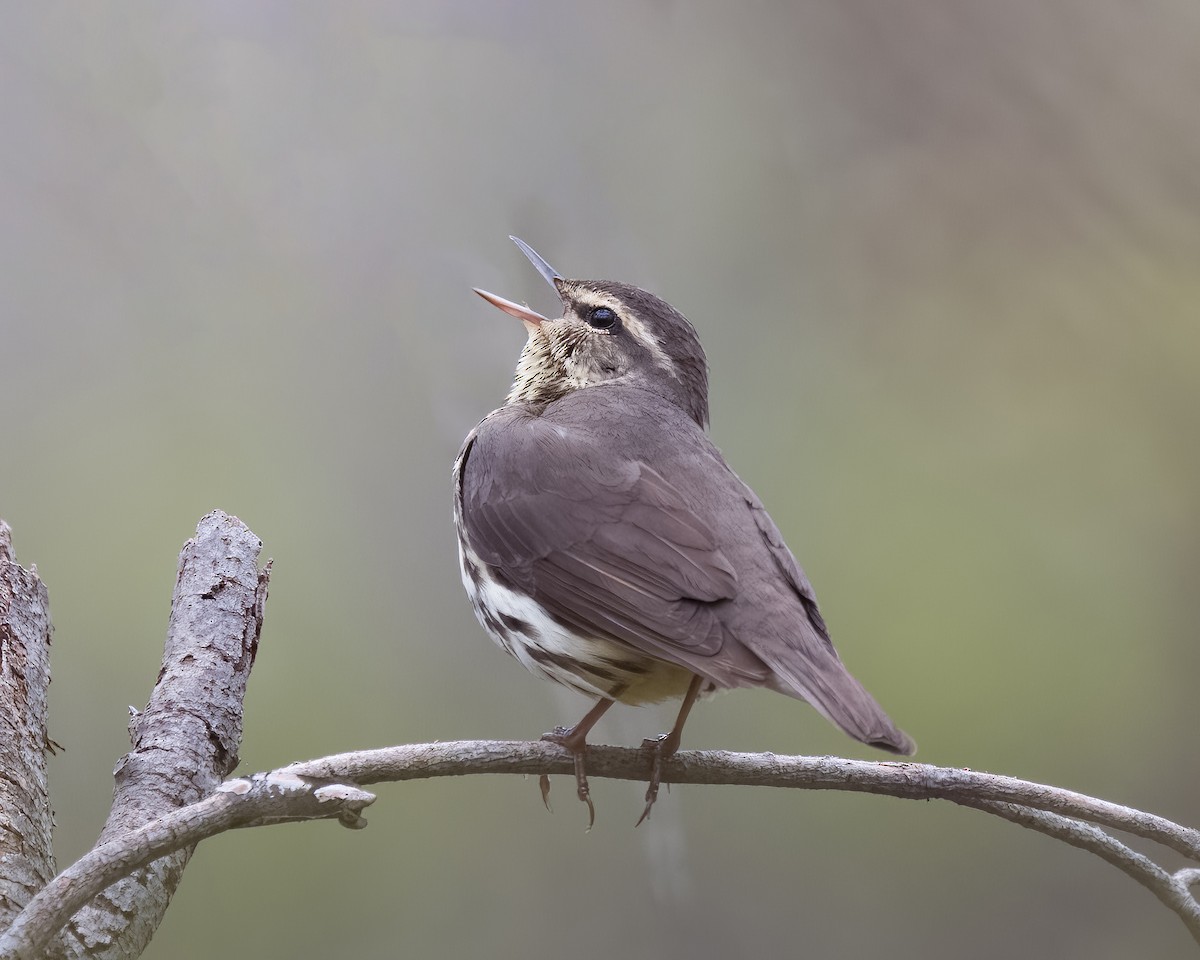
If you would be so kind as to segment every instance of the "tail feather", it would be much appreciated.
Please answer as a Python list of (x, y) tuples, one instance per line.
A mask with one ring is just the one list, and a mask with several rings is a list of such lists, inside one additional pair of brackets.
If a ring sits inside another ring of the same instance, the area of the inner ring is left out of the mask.
[(783, 656), (774, 655), (773, 651), (755, 650), (771, 668), (775, 676), (774, 688), (780, 692), (805, 700), (824, 716), (850, 736), (866, 744), (904, 756), (915, 754), (917, 747), (915, 741), (896, 726), (871, 695), (845, 667), (830, 646), (820, 643), (811, 643), (800, 649), (789, 645)]

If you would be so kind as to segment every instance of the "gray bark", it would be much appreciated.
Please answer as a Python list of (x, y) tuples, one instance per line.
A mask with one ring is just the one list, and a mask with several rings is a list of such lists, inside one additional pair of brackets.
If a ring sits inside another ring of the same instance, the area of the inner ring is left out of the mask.
[(51, 636), (47, 590), (34, 569), (26, 570), (16, 563), (9, 526), (0, 519), (0, 929), (6, 926), (55, 873), (52, 845), (53, 817), (49, 802), (46, 777), (46, 754), (51, 745), (47, 735), (47, 688), (50, 680), (49, 655)]
[[(161, 669), (148, 704), (130, 723), (132, 750), (116, 764), (113, 805), (97, 844), (97, 850), (160, 817), (212, 794), (237, 765), (246, 683), (256, 655), (270, 570), (257, 568), (262, 542), (240, 521), (217, 510), (201, 519), (194, 538), (186, 542), (181, 553)], [(46, 590), (37, 577), (12, 563), (8, 529), (0, 523), (0, 724), (0, 887), (0, 918), (4, 927), (55, 875), (50, 852), (52, 826), (45, 777), (49, 627)], [(103, 889), (78, 911), (49, 945), (48, 955), (95, 960), (140, 956), (159, 925), (194, 847), (189, 843)]]
[[(240, 521), (217, 512), (205, 517), (182, 555), (162, 668), (147, 710), (131, 723), (132, 750), (118, 765), (113, 810), (96, 847), (54, 878), (50, 853), (50, 815), (45, 786), (47, 652), (50, 632), (45, 589), (35, 575), (12, 564), (7, 528), (0, 526), (0, 719), (14, 730), (0, 744), (0, 960), (54, 956), (131, 958), (140, 955), (160, 921), (191, 852), (198, 841), (229, 829), (300, 820), (337, 818), (348, 827), (365, 827), (362, 810), (376, 799), (358, 784), (484, 773), (571, 774), (572, 756), (556, 744), (484, 741), (409, 745), (337, 755), (222, 782), (237, 763), (246, 683), (257, 649), (269, 571), (256, 568), (261, 543)], [(663, 780), (671, 783), (734, 784), (867, 792), (911, 799), (942, 799), (983, 811), (1086, 850), (1128, 874), (1174, 911), (1200, 943), (1200, 867), (1167, 868), (1113, 835), (1114, 830), (1164, 845), (1194, 863), (1200, 861), (1200, 832), (1148, 813), (1052, 786), (966, 770), (915, 764), (685, 750), (663, 764)], [(588, 750), (589, 775), (645, 780), (649, 767), (645, 751), (591, 745)]]
[[(468, 741), (410, 745), (342, 754), (296, 764), (271, 772), (227, 781), (211, 796), (162, 817), (91, 852), (56, 877), (0, 939), (0, 958), (31, 958), (80, 903), (107, 884), (159, 856), (230, 829), (300, 820), (337, 818), (352, 828), (366, 825), (360, 813), (375, 797), (357, 784), (482, 774), (572, 774), (574, 762), (567, 750), (549, 742)], [(874, 793), (908, 799), (942, 799), (986, 812), (1090, 852), (1131, 876), (1176, 914), (1200, 943), (1200, 906), (1191, 890), (1200, 880), (1200, 868), (1190, 867), (1171, 871), (1117, 838), (1106, 827), (1160, 843), (1194, 861), (1200, 860), (1200, 832), (1157, 816), (1064, 789), (986, 773), (905, 762), (867, 762), (828, 757), (793, 757), (713, 751), (683, 751), (664, 763), (664, 780), (674, 783), (751, 785)], [(638, 749), (598, 746), (588, 748), (589, 776), (645, 780), (649, 771), (648, 754)]]
[[(147, 707), (129, 723), (133, 749), (116, 764), (113, 805), (97, 844), (101, 844), (210, 794), (237, 765), (246, 685), (256, 655), (270, 570), (257, 568), (262, 542), (239, 520), (216, 510), (200, 520), (196, 535), (181, 551), (161, 669)], [(73, 917), (61, 937), (61, 956), (97, 960), (136, 957), (142, 953), (162, 919), (194, 847), (188, 846), (156, 861), (103, 891)]]

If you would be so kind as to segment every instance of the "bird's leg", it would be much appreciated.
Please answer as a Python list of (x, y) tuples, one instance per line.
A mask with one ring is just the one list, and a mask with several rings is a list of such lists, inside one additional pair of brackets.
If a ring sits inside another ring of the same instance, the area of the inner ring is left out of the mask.
[(698, 675), (694, 675), (682, 702), (675, 724), (670, 732), (654, 739), (643, 740), (643, 749), (651, 751), (651, 766), (649, 784), (645, 797), (646, 805), (635, 827), (647, 819), (657, 798), (661, 781), (662, 763), (674, 755), (680, 746), (683, 727), (703, 685), (703, 678)]
[[(585, 760), (587, 735), (594, 726), (615, 701), (607, 698), (601, 698), (573, 728), (557, 727), (551, 732), (544, 734), (540, 739), (558, 744), (571, 752), (573, 756), (578, 799), (587, 804), (589, 812), (589, 831), (594, 823), (595, 812), (586, 775)], [(549, 780), (547, 774), (542, 774), (539, 780), (543, 801), (549, 810)]]

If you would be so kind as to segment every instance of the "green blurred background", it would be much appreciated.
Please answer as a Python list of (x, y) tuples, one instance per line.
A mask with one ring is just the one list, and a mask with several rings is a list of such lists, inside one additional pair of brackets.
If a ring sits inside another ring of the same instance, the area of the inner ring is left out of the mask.
[[(554, 299), (506, 236), (523, 236), (567, 275), (627, 280), (661, 293), (696, 323), (712, 361), (714, 439), (764, 499), (814, 582), (844, 659), (923, 748), (918, 759), (1045, 780), (1198, 824), (1196, 574), (1200, 558), (1200, 62), (1193, 0), (1131, 6), (1119, 0), (584, 4), (451, 2), (223, 3), (15, 5), (0, 37), (0, 275), (3, 279), (0, 511), (49, 586), (55, 627), (52, 734), (68, 751), (51, 761), (60, 863), (87, 849), (105, 817), (114, 762), (127, 748), (126, 705), (146, 702), (157, 668), (180, 544), (215, 506), (244, 518), (276, 561), (260, 655), (249, 689), (243, 771), (357, 747), (458, 738), (527, 738), (580, 715), (586, 704), (530, 677), (486, 639), (461, 592), (450, 515), (449, 468), (463, 435), (504, 396), (524, 331), (469, 293), (474, 284), (552, 311)], [(364, 834), (322, 824), (238, 832), (202, 845), (148, 956), (561, 956), (587, 958), (758, 955), (938, 957), (1185, 956), (1192, 944), (1180, 922), (1124, 875), (1069, 847), (949, 805), (760, 789), (675, 788), (636, 832), (640, 787), (599, 781), (595, 830), (560, 777), (551, 817), (530, 780), (474, 778), (383, 787)], [(738, 691), (699, 708), (684, 746), (876, 757), (793, 700)], [(597, 739), (632, 744), (669, 726), (671, 709), (613, 711)]]

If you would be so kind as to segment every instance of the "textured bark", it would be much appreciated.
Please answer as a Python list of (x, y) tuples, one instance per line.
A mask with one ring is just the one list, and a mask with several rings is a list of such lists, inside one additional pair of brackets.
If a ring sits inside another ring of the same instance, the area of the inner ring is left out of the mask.
[[(574, 759), (565, 749), (548, 742), (467, 741), (409, 745), (335, 755), (224, 783), (214, 794), (96, 848), (60, 874), (35, 897), (10, 930), (0, 935), (0, 959), (31, 960), (81, 902), (109, 883), (157, 857), (230, 829), (301, 820), (337, 818), (350, 827), (364, 827), (361, 811), (375, 799), (357, 784), (482, 774), (574, 774)], [(673, 783), (753, 785), (873, 793), (908, 799), (942, 799), (983, 811), (1088, 851), (1128, 874), (1177, 915), (1200, 943), (1200, 906), (1191, 890), (1200, 883), (1200, 868), (1187, 867), (1171, 872), (1102, 828), (1107, 827), (1161, 843), (1195, 861), (1200, 859), (1200, 831), (1140, 811), (1064, 789), (1002, 776), (923, 764), (685, 750), (664, 763), (664, 779)], [(650, 766), (645, 750), (589, 745), (589, 775), (645, 781)]]
[[(148, 707), (129, 723), (133, 749), (116, 764), (113, 806), (98, 843), (123, 835), (162, 815), (209, 795), (237, 765), (246, 683), (256, 655), (270, 571), (257, 569), (262, 542), (238, 519), (215, 510), (200, 521), (195, 538), (186, 542), (181, 553), (162, 664)], [(188, 846), (154, 862), (103, 891), (74, 916), (63, 932), (56, 953), (66, 957), (123, 958), (139, 956), (159, 925), (194, 847)]]
[[(300, 776), (285, 769), (226, 782), (204, 799), (153, 820), (139, 828), (98, 845), (47, 884), (9, 929), (0, 933), (0, 957), (33, 960), (80, 906), (118, 880), (142, 867), (191, 848), (201, 840), (229, 829), (317, 819), (336, 819), (354, 830), (366, 826), (360, 811), (375, 801), (375, 796), (351, 783)], [(136, 897), (131, 897), (132, 909), (144, 909)]]
[(46, 776), (46, 755), (50, 742), (47, 735), (47, 688), (50, 680), (49, 651), (51, 636), (47, 590), (34, 569), (26, 570), (15, 563), (10, 528), (0, 519), (0, 928), (4, 928), (56, 872), (52, 852), (53, 815), (49, 803)]
[[(261, 542), (239, 521), (218, 512), (205, 517), (183, 550), (162, 667), (149, 706), (130, 723), (134, 749), (118, 764), (113, 809), (100, 840), (90, 852), (50, 881), (50, 813), (45, 793), (45, 695), (49, 633), (45, 590), (36, 576), (13, 565), (6, 527), (0, 526), (0, 718), (14, 733), (0, 733), (0, 922), (25, 905), (7, 930), (0, 926), (0, 958), (30, 960), (46, 955), (127, 958), (139, 956), (157, 927), (195, 843), (225, 830), (299, 820), (336, 818), (349, 827), (365, 826), (361, 811), (375, 799), (358, 784), (487, 773), (572, 774), (573, 756), (556, 744), (488, 741), (407, 745), (331, 756), (221, 783), (237, 764), (245, 686), (257, 649), (269, 572), (256, 568)], [(986, 812), (1092, 853), (1134, 878), (1177, 915), (1200, 943), (1200, 866), (1169, 870), (1110, 833), (1115, 830), (1164, 845), (1194, 862), (1200, 862), (1200, 831), (1151, 814), (1059, 788), (986, 773), (918, 764), (685, 750), (663, 763), (663, 780), (671, 783), (734, 784), (866, 792), (910, 799), (942, 799)], [(644, 781), (650, 768), (644, 750), (589, 745), (588, 774)]]

